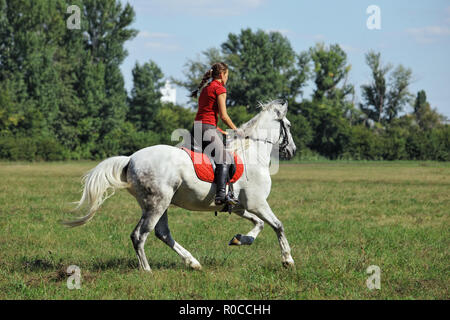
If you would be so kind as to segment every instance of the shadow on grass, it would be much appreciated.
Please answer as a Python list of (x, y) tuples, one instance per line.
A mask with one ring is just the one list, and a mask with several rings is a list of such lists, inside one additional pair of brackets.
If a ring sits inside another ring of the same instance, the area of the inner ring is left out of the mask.
[(50, 258), (28, 257), (22, 257), (20, 260), (20, 264), (22, 268), (26, 270), (31, 272), (42, 271), (54, 271), (59, 269), (64, 266), (63, 265), (62, 260), (56, 261)]
[[(125, 258), (98, 259), (88, 262), (79, 262), (79, 267), (82, 269), (86, 269), (92, 272), (113, 270), (120, 271), (132, 271), (139, 270), (139, 266), (137, 258)], [(68, 263), (64, 263), (62, 259), (58, 261), (45, 257), (38, 257), (34, 256), (28, 257), (25, 256), (20, 259), (19, 268), (28, 272), (37, 272), (44, 271), (55, 272), (59, 274), (65, 273), (67, 268), (70, 264)], [(149, 263), (152, 269), (162, 270), (167, 269), (178, 270), (183, 268), (184, 264), (167, 261), (160, 261), (149, 259)]]
[(89, 267), (94, 271), (120, 270), (131, 270), (136, 269), (139, 267), (136, 259), (126, 258), (113, 258), (109, 259), (96, 259), (98, 260), (92, 262)]
[[(137, 258), (111, 258), (113, 259), (101, 260), (96, 261), (92, 265), (92, 270), (95, 271), (118, 270), (127, 271), (132, 271), (139, 270), (139, 266)], [(176, 270), (181, 269), (181, 265), (174, 262), (162, 261), (157, 261), (150, 259), (148, 259), (149, 264), (152, 269), (161, 270), (167, 269), (171, 269)]]

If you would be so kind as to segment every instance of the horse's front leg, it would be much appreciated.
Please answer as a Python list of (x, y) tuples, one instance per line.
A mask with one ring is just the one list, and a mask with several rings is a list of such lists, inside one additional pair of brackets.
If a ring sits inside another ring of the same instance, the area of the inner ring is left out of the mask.
[(275, 232), (276, 232), (281, 250), (282, 258), (282, 264), (286, 267), (294, 266), (294, 261), (290, 253), (290, 247), (285, 234), (283, 225), (279, 219), (275, 216), (266, 200), (262, 200), (256, 207), (248, 208), (248, 211), (252, 212), (271, 226)]
[(229, 245), (251, 245), (258, 235), (264, 228), (264, 221), (259, 218), (255, 215), (247, 211), (242, 209), (241, 210), (233, 212), (242, 217), (250, 221), (254, 224), (254, 228), (249, 232), (246, 235), (238, 234), (233, 237), (229, 243)]

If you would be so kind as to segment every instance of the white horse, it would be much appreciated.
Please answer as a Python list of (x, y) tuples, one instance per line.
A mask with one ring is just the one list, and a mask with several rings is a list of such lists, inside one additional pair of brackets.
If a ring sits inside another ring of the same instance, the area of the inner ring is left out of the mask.
[[(126, 188), (137, 200), (142, 210), (142, 216), (131, 234), (131, 239), (139, 261), (142, 270), (151, 271), (144, 250), (145, 241), (151, 231), (155, 229), (155, 235), (179, 254), (187, 265), (195, 269), (201, 269), (200, 263), (185, 249), (173, 239), (169, 230), (167, 211), (170, 204), (193, 211), (218, 211), (223, 207), (214, 205), (215, 184), (201, 181), (197, 178), (192, 161), (188, 154), (180, 148), (167, 145), (156, 145), (141, 149), (129, 157), (119, 156), (109, 158), (101, 162), (84, 176), (84, 190), (77, 208), (87, 204), (89, 211), (87, 215), (74, 221), (64, 222), (68, 226), (80, 226), (91, 220), (103, 201), (114, 193), (114, 189)], [(291, 159), (297, 149), (290, 133), (290, 123), (286, 116), (288, 103), (273, 101), (261, 106), (262, 111), (241, 127), (245, 134), (245, 138), (236, 138), (231, 145), (245, 163), (244, 172), (241, 178), (233, 184), (234, 192), (240, 203), (232, 210), (236, 214), (253, 222), (254, 228), (245, 235), (236, 235), (229, 243), (236, 245), (250, 245), (263, 228), (266, 221), (276, 232), (281, 250), (283, 266), (289, 267), (294, 265), (282, 223), (276, 217), (266, 200), (271, 190), (271, 179), (269, 170), (271, 150), (277, 146), (286, 159)], [(112, 193), (108, 194), (108, 189), (113, 189)]]

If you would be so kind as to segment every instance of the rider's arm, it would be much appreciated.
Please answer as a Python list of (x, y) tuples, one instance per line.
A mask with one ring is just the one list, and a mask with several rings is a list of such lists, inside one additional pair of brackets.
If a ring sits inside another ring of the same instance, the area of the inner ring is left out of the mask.
[(219, 115), (222, 121), (229, 127), (234, 130), (238, 129), (237, 128), (234, 124), (229, 116), (228, 116), (226, 108), (226, 93), (223, 93), (219, 95), (217, 99)]

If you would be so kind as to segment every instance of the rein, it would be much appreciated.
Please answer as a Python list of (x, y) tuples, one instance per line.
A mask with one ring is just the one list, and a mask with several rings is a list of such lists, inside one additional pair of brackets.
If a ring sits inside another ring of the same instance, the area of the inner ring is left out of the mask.
[[(248, 181), (246, 166), (247, 161), (246, 161), (245, 157), (245, 153), (243, 145), (243, 140), (247, 139), (259, 142), (268, 143), (274, 145), (278, 143), (279, 143), (279, 149), (283, 150), (289, 143), (289, 140), (286, 127), (282, 120), (278, 120), (280, 123), (280, 133), (279, 138), (277, 142), (270, 141), (270, 140), (266, 138), (267, 139), (254, 138), (250, 136), (246, 136), (242, 139), (239, 139), (243, 157), (244, 157), (244, 164), (246, 180)], [(236, 136), (235, 139), (237, 138)], [(281, 139), (281, 144), (280, 142)]]
[(276, 142), (271, 141), (266, 138), (267, 139), (252, 138), (254, 137), (247, 136), (243, 139), (249, 139), (255, 141), (263, 142), (265, 143), (269, 143), (273, 145), (277, 144), (281, 139), (283, 139), (281, 143), (280, 144), (280, 149), (281, 149), (285, 148), (288, 144), (289, 143), (288, 140), (287, 131), (285, 127), (283, 122), (280, 120), (279, 119), (280, 125), (280, 136), (278, 141)]
[[(266, 138), (267, 139), (254, 138), (249, 136), (245, 136), (244, 139), (247, 139), (260, 142), (267, 143), (274, 145), (278, 143), (282, 139), (281, 144), (280, 142), (279, 148), (282, 150), (289, 144), (287, 132), (287, 130), (282, 120), (279, 120), (280, 124), (280, 135), (278, 141), (276, 142), (271, 141)], [(246, 163), (245, 154), (242, 142), (243, 139), (240, 139), (240, 141), (242, 152), (244, 159), (244, 164), (246, 180), (248, 181), (246, 166)]]

